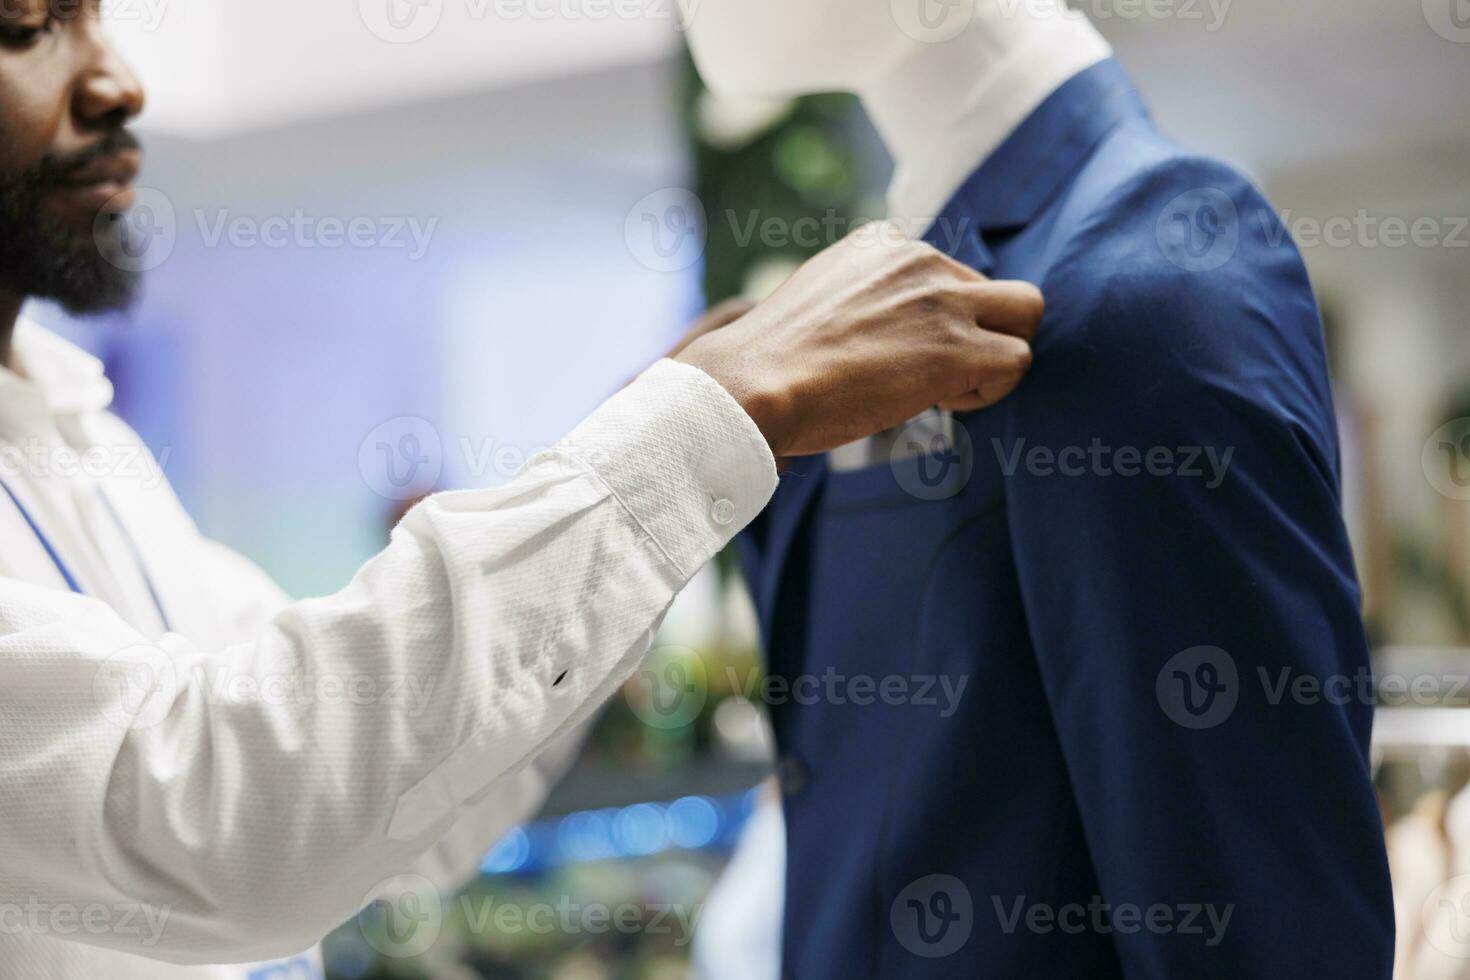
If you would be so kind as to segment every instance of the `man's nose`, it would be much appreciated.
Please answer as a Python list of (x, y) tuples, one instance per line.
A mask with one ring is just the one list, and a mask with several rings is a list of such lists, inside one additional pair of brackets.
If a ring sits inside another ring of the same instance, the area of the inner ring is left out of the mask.
[(137, 77), (98, 28), (93, 30), (91, 39), (93, 55), (85, 69), (77, 90), (75, 106), (76, 114), (84, 124), (96, 126), (121, 125), (141, 113), (145, 103), (144, 91)]

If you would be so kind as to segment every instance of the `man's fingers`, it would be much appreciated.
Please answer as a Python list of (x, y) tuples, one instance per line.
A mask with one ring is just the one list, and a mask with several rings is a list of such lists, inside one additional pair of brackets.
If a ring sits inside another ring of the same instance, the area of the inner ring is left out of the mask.
[(987, 277), (970, 266), (931, 246), (927, 246), (934, 254), (938, 256), (944, 266), (960, 278), (962, 282), (971, 283), (978, 285), (989, 281)]
[(1044, 299), (1039, 289), (1030, 283), (1015, 281), (986, 281), (966, 288), (966, 293), (973, 298), (976, 321), (984, 329), (1017, 337), (1030, 343), (1034, 338), (1045, 308)]
[(1033, 361), (1030, 344), (1016, 336), (991, 331), (977, 330), (969, 350), (964, 390), (941, 401), (939, 407), (952, 411), (973, 411), (996, 404), (1013, 391), (1028, 372)]
[(992, 402), (977, 392), (971, 392), (966, 395), (940, 402), (937, 407), (944, 411), (955, 413), (976, 411), (988, 407)]

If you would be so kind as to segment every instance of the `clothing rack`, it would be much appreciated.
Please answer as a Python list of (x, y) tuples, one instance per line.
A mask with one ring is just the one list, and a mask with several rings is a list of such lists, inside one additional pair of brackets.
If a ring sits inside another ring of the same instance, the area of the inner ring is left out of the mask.
[(1434, 678), (1434, 689), (1443, 697), (1456, 700), (1454, 705), (1418, 704), (1400, 705), (1381, 705), (1376, 709), (1372, 742), (1375, 752), (1409, 752), (1439, 748), (1470, 748), (1470, 648), (1390, 646), (1376, 650), (1373, 665), (1383, 692), (1385, 676), (1396, 675), (1405, 689), (1416, 693), (1425, 678)]
[(1470, 708), (1434, 707), (1379, 707), (1375, 713), (1372, 743), (1374, 750), (1397, 751), (1437, 748), (1470, 748)]

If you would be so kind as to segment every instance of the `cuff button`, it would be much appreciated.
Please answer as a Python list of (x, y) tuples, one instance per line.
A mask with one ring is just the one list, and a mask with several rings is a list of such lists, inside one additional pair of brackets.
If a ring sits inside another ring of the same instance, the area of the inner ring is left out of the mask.
[(711, 512), (711, 518), (717, 525), (727, 526), (733, 522), (736, 510), (735, 505), (728, 499), (721, 498), (714, 503)]

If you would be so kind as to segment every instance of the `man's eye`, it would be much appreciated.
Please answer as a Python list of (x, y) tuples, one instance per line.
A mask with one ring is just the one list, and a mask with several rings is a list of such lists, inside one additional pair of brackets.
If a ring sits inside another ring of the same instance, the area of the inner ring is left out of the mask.
[(19, 48), (30, 47), (46, 35), (54, 32), (58, 25), (57, 19), (53, 16), (48, 16), (43, 24), (31, 26), (0, 22), (0, 44), (10, 47)]

